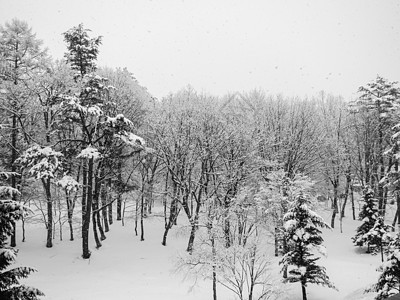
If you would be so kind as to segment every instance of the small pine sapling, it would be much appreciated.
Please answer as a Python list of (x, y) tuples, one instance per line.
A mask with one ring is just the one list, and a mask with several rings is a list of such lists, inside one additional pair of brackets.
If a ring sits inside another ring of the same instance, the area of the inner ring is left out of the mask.
[[(364, 204), (359, 214), (359, 218), (363, 223), (358, 227), (356, 231), (356, 235), (352, 239), (354, 244), (358, 246), (363, 246), (366, 241), (364, 237), (374, 226), (375, 223), (379, 216), (378, 211), (375, 205), (376, 201), (373, 190), (368, 187), (364, 192)], [(370, 245), (371, 244), (367, 243), (367, 253), (370, 253)]]
[(307, 300), (306, 287), (308, 283), (317, 284), (336, 289), (326, 273), (325, 268), (316, 264), (318, 257), (314, 257), (312, 250), (317, 250), (323, 253), (325, 249), (322, 245), (323, 239), (320, 230), (316, 227), (325, 228), (331, 228), (323, 219), (308, 207), (310, 202), (307, 196), (302, 193), (300, 193), (291, 204), (291, 206), (283, 218), (284, 222), (285, 234), (288, 241), (289, 251), (285, 254), (280, 262), (283, 266), (282, 271), (287, 268), (289, 270), (287, 278), (284, 279), (284, 282), (301, 282), (303, 300)]
[(400, 293), (400, 234), (398, 233), (395, 239), (389, 243), (389, 254), (386, 259), (386, 260), (378, 269), (378, 271), (382, 272), (379, 277), (377, 283), (368, 288), (365, 292), (378, 292), (374, 300), (381, 300)]

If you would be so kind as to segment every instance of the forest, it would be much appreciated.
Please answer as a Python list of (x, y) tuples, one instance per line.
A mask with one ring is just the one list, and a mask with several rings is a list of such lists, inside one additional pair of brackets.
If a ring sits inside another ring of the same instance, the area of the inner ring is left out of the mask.
[[(126, 68), (101, 67), (96, 64), (103, 40), (81, 24), (59, 34), (65, 43), (65, 57), (52, 58), (27, 22), (12, 18), (0, 27), (0, 299), (45, 299), (46, 291), (29, 286), (29, 276), (35, 269), (12, 264), (18, 262), (17, 250), (21, 243), (30, 243), (26, 228), (36, 226), (43, 237), (42, 253), (52, 247), (63, 247), (56, 240), (79, 240), (81, 260), (90, 260), (113, 234), (114, 223), (133, 223), (135, 235), (145, 244), (147, 236), (147, 221), (154, 216), (162, 218), (162, 226), (158, 230), (160, 251), (169, 246), (171, 232), (179, 231), (185, 241), (185, 253), (176, 262), (179, 271), (211, 282), (213, 299), (217, 300), (220, 287), (228, 290), (236, 300), (283, 299), (275, 288), (276, 282), (296, 285), (303, 300), (307, 299), (307, 286), (314, 284), (337, 289), (329, 277), (329, 271), (317, 261), (325, 252), (322, 229), (342, 228), (344, 218), (358, 220), (359, 226), (347, 242), (364, 254), (377, 255), (382, 263), (378, 280), (365, 291), (378, 300), (400, 293), (400, 106), (400, 88), (397, 82), (379, 76), (357, 88), (358, 98), (352, 101), (322, 91), (314, 96), (306, 98), (267, 94), (262, 90), (231, 93), (221, 97), (198, 92), (190, 86), (157, 100)], [(322, 206), (330, 212), (326, 221), (318, 214)]]

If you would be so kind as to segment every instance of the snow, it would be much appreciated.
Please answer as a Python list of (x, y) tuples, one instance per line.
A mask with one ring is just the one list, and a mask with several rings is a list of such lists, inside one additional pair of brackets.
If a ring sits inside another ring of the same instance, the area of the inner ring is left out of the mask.
[[(145, 219), (145, 241), (141, 242), (134, 234), (134, 225), (129, 211), (126, 215), (125, 227), (118, 220), (113, 224), (102, 247), (95, 250), (92, 233), (90, 239), (92, 254), (90, 260), (82, 260), (81, 255), (81, 247), (80, 232), (76, 232), (77, 239), (72, 242), (66, 239), (64, 241), (54, 240), (54, 247), (49, 249), (45, 247), (46, 232), (43, 225), (35, 224), (27, 224), (27, 242), (17, 244), (20, 249), (17, 258), (18, 265), (35, 267), (39, 272), (32, 274), (24, 283), (41, 289), (46, 295), (42, 300), (79, 300), (94, 299), (98, 300), (125, 299), (199, 300), (212, 299), (212, 285), (210, 281), (199, 281), (192, 290), (193, 282), (175, 270), (178, 257), (184, 255), (188, 236), (187, 231), (175, 227), (170, 231), (166, 248), (160, 244), (164, 227), (164, 220), (160, 212)], [(308, 300), (373, 300), (375, 293), (364, 293), (364, 290), (377, 281), (379, 274), (376, 270), (381, 264), (379, 255), (365, 254), (365, 248), (355, 247), (351, 240), (360, 224), (359, 220), (353, 221), (349, 211), (343, 221), (343, 233), (340, 233), (338, 218), (336, 222), (336, 227), (332, 229), (322, 229), (324, 241), (328, 254), (317, 262), (324, 266), (328, 275), (339, 291), (311, 284), (307, 286)], [(301, 288), (299, 283), (288, 283), (279, 299), (301, 300)], [(230, 300), (235, 299), (232, 293), (218, 285), (219, 299)], [(330, 212), (325, 211), (320, 214), (326, 221), (330, 216)], [(275, 271), (279, 272), (278, 262), (281, 257), (275, 259)], [(67, 225), (64, 226), (64, 236), (67, 236)], [(185, 218), (181, 217), (177, 223), (183, 222)], [(273, 251), (273, 245), (265, 251)], [(400, 252), (396, 251), (396, 257), (400, 257)]]
[(107, 117), (107, 118), (105, 123), (110, 126), (112, 127), (116, 127), (118, 123), (120, 123), (127, 126), (133, 126), (133, 122), (131, 121), (122, 114), (119, 114), (115, 117)]
[(75, 179), (68, 175), (65, 175), (55, 183), (64, 189), (69, 193), (74, 192), (76, 192), (80, 185)]
[(114, 135), (118, 138), (119, 138), (125, 143), (130, 146), (136, 147), (139, 146), (144, 146), (145, 144), (145, 140), (142, 138), (130, 132), (126, 132), (123, 134), (118, 134)]
[(88, 147), (82, 150), (77, 156), (77, 158), (92, 158), (95, 160), (101, 158), (101, 154), (97, 149), (90, 146), (88, 146)]

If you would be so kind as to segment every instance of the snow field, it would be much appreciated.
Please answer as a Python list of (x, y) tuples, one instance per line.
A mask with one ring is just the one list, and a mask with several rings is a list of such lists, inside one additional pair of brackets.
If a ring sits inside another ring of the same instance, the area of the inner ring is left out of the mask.
[[(17, 259), (17, 264), (36, 268), (38, 272), (33, 274), (26, 280), (26, 284), (39, 288), (46, 294), (43, 300), (87, 300), (132, 299), (195, 300), (212, 299), (212, 286), (210, 281), (199, 280), (193, 289), (193, 279), (175, 271), (177, 256), (185, 252), (188, 235), (174, 226), (169, 234), (166, 248), (161, 245), (164, 221), (161, 215), (153, 215), (145, 219), (145, 241), (140, 242), (140, 238), (134, 235), (133, 219), (125, 219), (125, 226), (122, 226), (120, 221), (114, 221), (101, 249), (95, 249), (92, 234), (90, 238), (92, 254), (90, 260), (82, 260), (81, 255), (81, 245), (80, 232), (76, 232), (76, 240), (72, 242), (68, 240), (68, 227), (64, 226), (64, 241), (54, 240), (53, 248), (45, 248), (45, 230), (41, 224), (27, 224), (26, 232), (27, 242), (19, 242), (17, 246), (20, 250)], [(309, 300), (373, 300), (374, 294), (363, 294), (364, 289), (369, 285), (376, 282), (379, 274), (376, 269), (380, 264), (380, 255), (365, 254), (365, 249), (354, 246), (351, 239), (360, 223), (351, 219), (350, 210), (343, 222), (343, 233), (340, 233), (339, 220), (336, 220), (336, 229), (323, 231), (324, 244), (327, 249), (328, 257), (319, 259), (319, 263), (326, 267), (328, 275), (339, 291), (314, 285), (308, 285), (307, 290)], [(301, 300), (301, 289), (299, 283), (285, 285), (279, 299)], [(235, 299), (234, 295), (222, 287), (218, 285), (218, 298), (224, 300)], [(281, 268), (277, 265), (280, 258), (274, 258), (275, 264), (272, 269), (278, 273)], [(327, 221), (331, 215), (327, 210), (319, 214)], [(184, 223), (183, 214), (178, 222)], [(20, 232), (17, 239), (21, 238)]]

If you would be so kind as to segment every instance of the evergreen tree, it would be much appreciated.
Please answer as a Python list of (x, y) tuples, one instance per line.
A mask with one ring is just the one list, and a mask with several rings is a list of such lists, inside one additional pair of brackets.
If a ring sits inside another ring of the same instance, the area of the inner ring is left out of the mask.
[[(10, 173), (10, 184), (12, 188), (17, 188), (18, 184), (18, 178), (14, 175), (17, 171), (17, 167), (15, 163), (19, 152), (23, 147), (21, 141), (21, 132), (25, 140), (29, 139), (24, 127), (24, 121), (27, 117), (29, 111), (28, 106), (30, 102), (29, 99), (31, 91), (27, 87), (30, 80), (36, 76), (38, 71), (47, 57), (46, 50), (41, 49), (42, 41), (38, 39), (26, 22), (14, 18), (11, 22), (6, 22), (4, 27), (0, 25), (0, 62), (2, 69), (0, 76), (0, 88), (5, 97), (0, 97), (2, 123), (7, 124), (4, 131), (6, 137), (3, 141), (8, 150), (2, 158), (6, 161), (5, 166)], [(16, 246), (15, 228), (11, 238), (11, 246)]]
[[(19, 194), (18, 190), (11, 187), (0, 185), (0, 267), (0, 299), (21, 300), (31, 300), (40, 299), (37, 297), (44, 295), (40, 290), (20, 284), (19, 281), (22, 278), (27, 278), (29, 274), (35, 271), (34, 269), (27, 267), (19, 267), (11, 269), (7, 268), (16, 260), (17, 250), (14, 249), (7, 246), (7, 238), (12, 235), (14, 228), (13, 223), (21, 218), (26, 211), (26, 208), (18, 202), (9, 199), (12, 197)], [(4, 177), (1, 179), (6, 179), (11, 175), (10, 173), (0, 172), (0, 177)]]
[(288, 268), (288, 275), (284, 282), (301, 282), (303, 300), (307, 300), (306, 287), (308, 283), (317, 284), (330, 287), (335, 289), (335, 286), (331, 283), (324, 267), (317, 265), (316, 262), (319, 258), (314, 256), (312, 252), (313, 249), (319, 250), (322, 254), (326, 250), (322, 245), (323, 240), (320, 230), (316, 227), (327, 228), (331, 228), (328, 224), (324, 222), (323, 218), (318, 215), (308, 207), (310, 202), (306, 194), (300, 193), (293, 201), (288, 211), (283, 218), (286, 237), (289, 243), (289, 251), (285, 254), (280, 262), (283, 266), (282, 271)]
[(72, 28), (63, 34), (64, 35), (64, 39), (67, 44), (68, 51), (65, 55), (66, 59), (71, 65), (73, 69), (79, 71), (81, 76), (82, 76), (96, 70), (96, 62), (102, 37), (100, 36), (92, 38), (89, 37), (88, 33), (90, 30), (84, 28), (82, 23), (77, 26)]
[(387, 257), (386, 261), (377, 269), (382, 272), (378, 279), (378, 282), (370, 288), (365, 291), (368, 292), (377, 292), (375, 299), (378, 300), (385, 299), (389, 297), (400, 293), (400, 234), (397, 234), (397, 237), (389, 245), (390, 253)]
[(367, 252), (369, 253), (370, 249), (369, 247), (370, 243), (365, 239), (365, 235), (369, 232), (370, 229), (374, 227), (375, 223), (379, 216), (378, 211), (375, 205), (376, 201), (373, 190), (368, 187), (364, 192), (364, 204), (359, 214), (359, 219), (363, 222), (357, 229), (355, 237), (352, 238), (354, 244), (358, 246), (363, 246), (366, 241), (368, 246)]
[(383, 263), (384, 260), (383, 255), (384, 251), (383, 246), (388, 244), (389, 241), (390, 243), (391, 237), (389, 232), (391, 232), (393, 227), (384, 223), (384, 221), (383, 217), (379, 216), (376, 221), (373, 227), (363, 236), (363, 240), (367, 242), (370, 245), (375, 245), (378, 247), (374, 250), (378, 251), (378, 248), (381, 254), (381, 259)]

